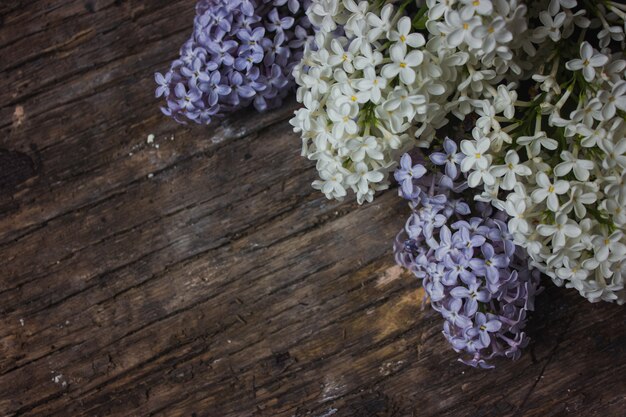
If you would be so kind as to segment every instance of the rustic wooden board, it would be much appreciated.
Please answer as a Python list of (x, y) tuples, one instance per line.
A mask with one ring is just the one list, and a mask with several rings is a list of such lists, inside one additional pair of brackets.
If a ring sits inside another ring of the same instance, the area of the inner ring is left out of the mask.
[[(0, 416), (507, 416), (622, 416), (626, 405), (626, 309), (611, 304), (589, 305), (572, 292), (548, 285), (528, 326), (534, 342), (518, 362), (498, 362), (495, 371), (478, 371), (459, 364), (443, 339), (439, 316), (421, 305), (422, 293), (412, 278), (393, 265), (390, 245), (408, 210), (392, 190), (380, 195), (374, 204), (359, 207), (352, 203), (329, 202), (309, 187), (315, 175), (313, 165), (299, 157), (300, 142), (287, 123), (296, 103), (262, 116), (246, 110), (213, 127), (181, 127), (159, 115), (153, 95), (153, 71), (164, 69), (190, 31), (194, 1), (36, 0), (8, 2), (0, 6)], [(155, 144), (145, 142), (150, 133), (156, 136)]]

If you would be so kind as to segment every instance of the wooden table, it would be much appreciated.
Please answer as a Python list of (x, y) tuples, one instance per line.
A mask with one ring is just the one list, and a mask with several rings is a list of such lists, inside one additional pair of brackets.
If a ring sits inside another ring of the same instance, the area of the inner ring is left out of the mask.
[(153, 72), (165, 69), (190, 31), (194, 1), (35, 0), (6, 2), (0, 8), (0, 264), (0, 416), (8, 416), (474, 416), (621, 416), (626, 415), (626, 308), (607, 304), (591, 305), (570, 290), (558, 289), (549, 283), (527, 328), (534, 341), (519, 362), (500, 361), (493, 371), (474, 370), (459, 363), (442, 336), (440, 316), (420, 303), (423, 294), (414, 279), (393, 265), (391, 241), (409, 211), (393, 190), (383, 193), (370, 205), (330, 202), (309, 186), (316, 173), (311, 163), (299, 157), (300, 141), (287, 122), (296, 105), (293, 100), (277, 111), (261, 115), (246, 110), (212, 127), (181, 127), (161, 115), (153, 95)]

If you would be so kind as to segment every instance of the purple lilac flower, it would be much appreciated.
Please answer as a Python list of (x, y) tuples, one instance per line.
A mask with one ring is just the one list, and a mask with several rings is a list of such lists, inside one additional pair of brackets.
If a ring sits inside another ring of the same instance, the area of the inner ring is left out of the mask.
[(170, 91), (171, 73), (166, 73), (165, 76), (157, 72), (155, 75), (155, 81), (158, 86), (155, 92), (155, 97), (158, 98), (162, 96), (169, 97)]
[[(395, 175), (401, 186), (399, 192), (401, 196), (409, 201), (412, 212), (404, 228), (397, 236), (394, 246), (396, 261), (420, 279), (433, 308), (444, 317), (443, 333), (455, 351), (465, 355), (459, 361), (475, 367), (491, 368), (490, 360), (496, 357), (518, 358), (529, 339), (524, 332), (527, 311), (533, 310), (534, 297), (540, 291), (538, 270), (529, 270), (522, 249), (514, 245), (506, 224), (506, 214), (484, 203), (472, 201), (472, 196), (461, 194), (467, 189), (464, 178), (460, 178), (459, 164), (462, 158), (456, 156), (457, 143), (447, 137), (443, 144), (443, 151), (432, 154), (430, 159), (435, 167), (428, 171), (422, 163), (414, 164), (410, 156), (405, 154)], [(419, 155), (418, 161), (426, 161)]]
[(312, 28), (305, 14), (312, 0), (201, 0), (197, 3), (193, 34), (181, 48), (179, 58), (173, 61), (168, 72), (155, 74), (156, 87), (155, 96), (165, 98), (165, 105), (160, 110), (182, 124), (189, 120), (202, 124), (209, 124), (213, 118), (223, 116), (228, 112), (252, 105), (259, 111), (278, 107), (295, 85), (290, 73), (302, 57), (304, 45), (311, 40)]
[(426, 169), (422, 165), (418, 164), (414, 166), (412, 164), (411, 157), (407, 154), (402, 156), (400, 163), (400, 167), (394, 174), (395, 178), (401, 186), (402, 191), (406, 195), (412, 195), (414, 189), (413, 180), (421, 178), (426, 173)]
[(464, 154), (460, 152), (457, 152), (458, 147), (456, 143), (449, 138), (444, 138), (443, 147), (444, 152), (435, 152), (430, 155), (430, 158), (433, 163), (437, 165), (445, 165), (445, 174), (453, 180), (457, 179), (458, 173), (457, 165), (461, 163), (462, 159), (464, 158)]

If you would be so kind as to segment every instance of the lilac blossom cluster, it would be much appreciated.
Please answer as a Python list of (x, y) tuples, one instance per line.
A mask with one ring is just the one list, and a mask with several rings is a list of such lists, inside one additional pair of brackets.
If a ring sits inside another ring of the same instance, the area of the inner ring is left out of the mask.
[(279, 106), (294, 84), (291, 74), (294, 66), (301, 60), (304, 46), (308, 41), (312, 31), (310, 23), (304, 13), (311, 0), (200, 0), (196, 7), (193, 35), (182, 45), (179, 58), (173, 61), (168, 72), (154, 74), (157, 85), (155, 96), (165, 98), (166, 105), (160, 108), (163, 113), (182, 123), (189, 119), (200, 124), (209, 124), (213, 118), (222, 116), (226, 113), (252, 104), (259, 112)]
[(394, 176), (400, 185), (400, 195), (409, 201), (412, 212), (404, 228), (397, 236), (394, 247), (396, 261), (420, 278), (433, 308), (445, 318), (443, 333), (456, 352), (467, 354), (459, 361), (475, 367), (492, 368), (488, 360), (500, 356), (516, 359), (529, 341), (524, 331), (527, 311), (532, 310), (535, 295), (539, 289), (539, 271), (529, 271), (523, 250), (514, 244), (508, 231), (505, 212), (493, 209), (488, 203), (478, 202), (471, 208), (463, 194), (468, 188), (466, 180), (460, 173), (459, 165), (464, 157), (457, 149), (457, 142), (447, 138), (443, 142), (443, 152), (433, 152), (428, 161), (418, 154), (418, 162), (414, 164), (409, 154), (404, 154)]

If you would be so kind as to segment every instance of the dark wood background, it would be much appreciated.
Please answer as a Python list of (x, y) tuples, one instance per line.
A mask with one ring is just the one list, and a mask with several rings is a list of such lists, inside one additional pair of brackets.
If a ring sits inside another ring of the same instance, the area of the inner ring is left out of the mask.
[[(460, 364), (440, 333), (442, 320), (431, 309), (420, 309), (421, 292), (415, 280), (393, 265), (390, 243), (409, 211), (393, 190), (380, 194), (372, 205), (330, 202), (309, 186), (316, 173), (311, 163), (299, 157), (300, 141), (287, 122), (296, 105), (292, 100), (280, 110), (261, 115), (245, 111), (211, 127), (182, 127), (160, 115), (153, 94), (153, 71), (165, 69), (190, 31), (195, 1), (3, 0), (0, 10), (0, 416), (17, 416), (453, 416), (624, 416), (626, 404), (626, 308), (607, 304), (590, 305), (573, 292), (548, 285), (528, 326), (533, 342), (519, 362), (500, 361), (494, 371), (475, 370)], [(147, 135), (155, 134), (155, 143), (147, 144)]]

